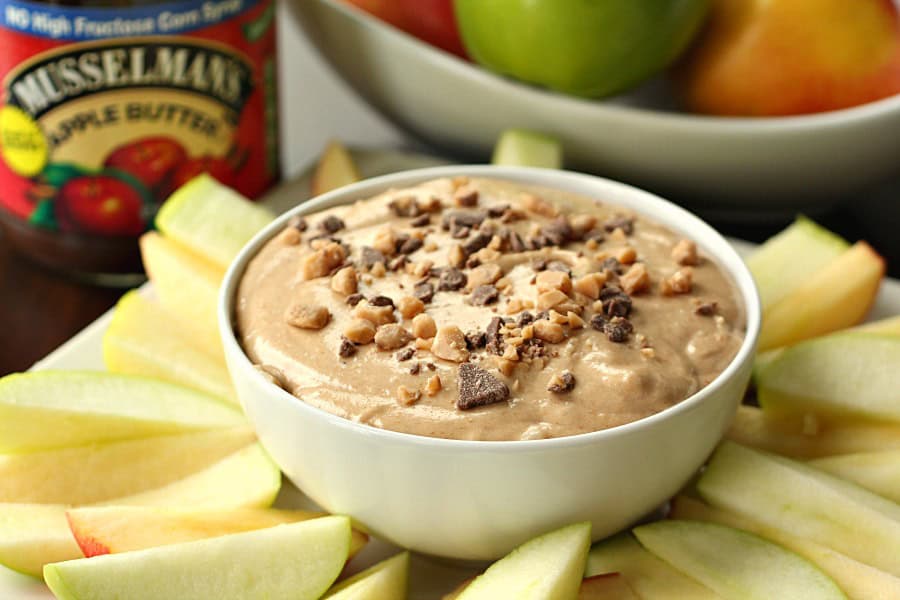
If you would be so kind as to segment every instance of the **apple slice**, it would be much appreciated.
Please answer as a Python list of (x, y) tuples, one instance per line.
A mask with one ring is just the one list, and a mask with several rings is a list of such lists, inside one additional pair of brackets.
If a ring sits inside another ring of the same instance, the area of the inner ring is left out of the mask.
[(393, 557), (380, 562), (334, 586), (323, 598), (334, 600), (398, 600), (407, 597), (409, 562), (409, 552), (403, 552)]
[(224, 275), (224, 269), (216, 264), (152, 230), (142, 235), (139, 241), (143, 263), (161, 304), (167, 311), (175, 315), (198, 344), (212, 356), (221, 351), (221, 342), (218, 332), (216, 309), (218, 290)]
[(81, 557), (82, 554), (66, 523), (65, 506), (53, 505), (0, 503), (0, 564), (23, 574), (40, 577), (44, 564)]
[(796, 461), (760, 452), (726, 441), (719, 446), (697, 484), (697, 490), (704, 500), (713, 506), (758, 522), (763, 525), (827, 546), (843, 554), (896, 576), (900, 576), (900, 506), (850, 483)]
[(759, 352), (790, 345), (854, 325), (862, 320), (873, 303), (885, 270), (884, 260), (866, 242), (858, 242), (820, 270), (805, 275), (791, 293), (770, 307), (765, 313), (758, 346)]
[(246, 446), (254, 440), (254, 434), (247, 426), (234, 429), (164, 436), (36, 452), (32, 453), (0, 456), (0, 502), (86, 504), (98, 502), (155, 488), (187, 476)]
[(698, 582), (684, 575), (643, 548), (628, 531), (594, 544), (589, 554), (585, 574), (589, 576), (612, 573), (620, 573), (639, 598), (689, 598), (693, 600), (721, 600), (720, 596)]
[(768, 414), (801, 416), (807, 413), (843, 421), (850, 418), (900, 422), (900, 381), (897, 376), (900, 363), (900, 337), (894, 336), (859, 333), (847, 333), (808, 341), (788, 349), (760, 373), (757, 382), (757, 395), (760, 404)]
[(105, 600), (111, 598), (126, 598), (133, 600), (171, 598), (214, 598), (218, 600), (261, 598), (290, 598), (300, 600), (315, 600), (323, 594), (339, 574), (348, 556), (350, 540), (350, 522), (347, 517), (330, 516), (306, 521), (168, 546), (49, 564), (44, 569), (44, 577), (52, 592), (61, 600)]
[(776, 598), (787, 600), (791, 599), (846, 600), (846, 596), (833, 580), (805, 558), (749, 532), (717, 524), (697, 521), (664, 520), (637, 527), (632, 531), (644, 547), (682, 572), (700, 582), (725, 598), (742, 598), (760, 600)]
[(311, 182), (311, 196), (317, 196), (352, 183), (359, 181), (361, 177), (355, 163), (348, 150), (339, 141), (331, 140), (322, 153), (313, 172)]
[(670, 517), (674, 519), (712, 522), (749, 531), (774, 542), (802, 556), (816, 565), (834, 580), (849, 597), (855, 600), (867, 600), (871, 598), (900, 598), (900, 578), (853, 559), (830, 548), (780, 530), (764, 526), (752, 520), (707, 505), (701, 501), (685, 496), (679, 496), (673, 501)]
[(590, 543), (591, 524), (586, 522), (573, 524), (537, 537), (525, 543), (489, 567), (486, 572), (476, 578), (459, 596), (459, 600), (494, 600), (498, 598), (530, 598), (546, 600), (567, 600), (576, 597), (582, 578)]
[(190, 387), (237, 404), (237, 400), (221, 352), (213, 357), (197, 345), (192, 336), (186, 334), (176, 319), (156, 302), (145, 297), (136, 291), (130, 291), (123, 296), (116, 305), (111, 322), (103, 337), (103, 358), (107, 368), (112, 372), (155, 377)]
[(880, 334), (896, 336), (900, 336), (900, 315), (895, 316), (865, 323), (853, 328), (853, 331), (859, 332)]
[(892, 424), (866, 423), (859, 422), (842, 424), (820, 423), (817, 419), (781, 418), (767, 414), (759, 408), (743, 405), (738, 410), (727, 435), (728, 439), (744, 445), (774, 453), (796, 458), (811, 458), (888, 449), (900, 449), (900, 426)]
[(219, 182), (213, 177), (205, 173), (195, 177), (175, 191), (162, 205), (156, 217), (156, 225), (163, 235), (211, 261), (225, 270), (242, 247), (259, 231), (274, 219), (274, 214)]
[(790, 294), (812, 274), (817, 272), (839, 256), (851, 246), (847, 241), (805, 217), (800, 216), (788, 227), (762, 244), (746, 261), (756, 283), (760, 296), (763, 312)]
[(509, 129), (502, 132), (496, 143), (492, 158), (492, 165), (523, 166), (558, 169), (562, 167), (562, 147), (556, 139), (538, 132), (521, 129)]
[(38, 371), (9, 375), (0, 379), (0, 452), (11, 453), (50, 449), (133, 438), (235, 427), (247, 423), (240, 412), (205, 394), (180, 386), (147, 378), (83, 371)]
[(578, 600), (639, 600), (623, 576), (618, 573), (606, 573), (608, 574), (597, 575), (583, 579), (579, 589)]
[(877, 494), (900, 504), (900, 450), (889, 450), (887, 451), (871, 452), (834, 456), (813, 460), (809, 464), (843, 479), (853, 482)]

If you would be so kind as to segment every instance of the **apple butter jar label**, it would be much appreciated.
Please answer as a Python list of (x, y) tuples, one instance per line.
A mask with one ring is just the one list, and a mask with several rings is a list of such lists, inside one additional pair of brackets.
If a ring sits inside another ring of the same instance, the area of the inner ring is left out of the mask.
[(56, 235), (136, 237), (150, 226), (157, 207), (174, 189), (203, 171), (248, 196), (257, 198), (278, 178), (274, 0), (192, 0), (155, 4), (110, 2), (107, 7), (0, 0), (0, 74), (3, 78), (0, 114), (0, 215), (8, 226), (11, 220)]

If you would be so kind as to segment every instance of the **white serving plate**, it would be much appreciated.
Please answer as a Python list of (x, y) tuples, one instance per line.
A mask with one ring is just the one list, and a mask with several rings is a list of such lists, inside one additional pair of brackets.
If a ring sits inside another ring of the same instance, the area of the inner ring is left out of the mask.
[[(102, 338), (112, 317), (110, 310), (32, 367), (32, 370), (61, 369), (105, 370), (102, 358)], [(440, 560), (413, 554), (410, 571), (410, 600), (436, 600), (453, 589), (462, 581), (478, 572), (480, 566)], [(363, 175), (367, 177), (398, 170), (443, 163), (439, 160), (416, 155), (377, 151), (353, 153)], [(53, 596), (42, 582), (0, 567), (0, 600), (52, 600)], [(275, 210), (281, 211), (309, 196), (309, 179), (308, 175), (282, 185), (268, 196), (265, 203)], [(889, 279), (884, 282), (869, 317), (871, 321), (900, 313), (900, 280)], [(351, 571), (358, 571), (396, 553), (398, 548), (380, 540), (371, 539), (369, 543), (351, 563)], [(318, 508), (286, 480), (274, 505), (284, 508)], [(755, 245), (739, 240), (732, 240), (733, 245), (742, 255), (751, 252)], [(146, 283), (141, 292), (153, 295), (152, 285)]]

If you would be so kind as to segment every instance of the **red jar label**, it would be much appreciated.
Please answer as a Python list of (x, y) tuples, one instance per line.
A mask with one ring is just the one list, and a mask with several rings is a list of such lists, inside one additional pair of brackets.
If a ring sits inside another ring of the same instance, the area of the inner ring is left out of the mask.
[(251, 198), (261, 195), (278, 177), (274, 0), (197, 0), (124, 8), (86, 8), (0, 0), (0, 75), (2, 79), (2, 106), (0, 110), (0, 209), (41, 229), (93, 235), (138, 235), (149, 226), (160, 202), (179, 186), (204, 170)]

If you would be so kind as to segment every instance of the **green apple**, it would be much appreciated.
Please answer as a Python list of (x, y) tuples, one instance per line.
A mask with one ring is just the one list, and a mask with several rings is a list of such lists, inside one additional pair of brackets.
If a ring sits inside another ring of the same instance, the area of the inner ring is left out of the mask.
[(719, 446), (696, 486), (701, 497), (710, 505), (758, 522), (767, 527), (780, 530), (834, 549), (843, 554), (896, 576), (900, 576), (900, 506), (851, 483), (799, 462), (757, 451), (727, 441)]
[(314, 600), (320, 597), (338, 576), (348, 556), (351, 534), (350, 522), (347, 517), (331, 516), (301, 522), (196, 541), (119, 554), (113, 554), (50, 564), (44, 568), (44, 578), (53, 593), (61, 600), (106, 600), (111, 598), (146, 599), (205, 598), (219, 600), (261, 598), (290, 598), (298, 600)]
[(837, 476), (855, 483), (871, 491), (900, 504), (900, 450), (881, 451), (860, 453), (827, 457), (811, 461), (811, 465)]
[(663, 520), (634, 528), (633, 533), (644, 547), (682, 572), (699, 581), (725, 598), (741, 598), (749, 600), (792, 599), (846, 600), (846, 596), (832, 579), (803, 557), (749, 532), (713, 523), (697, 521)]
[(900, 423), (900, 381), (897, 376), (900, 363), (900, 336), (853, 332), (809, 340), (786, 350), (760, 372), (757, 379), (757, 393), (760, 404), (767, 413), (775, 415), (799, 415), (810, 414), (841, 421), (852, 419)]
[(491, 163), (495, 165), (536, 167), (558, 169), (562, 167), (562, 148), (559, 142), (551, 137), (537, 132), (521, 129), (508, 129), (501, 134), (495, 146)]
[(628, 531), (597, 543), (592, 548), (589, 554), (585, 575), (590, 576), (616, 572), (624, 576), (629, 585), (640, 598), (689, 598), (693, 600), (721, 600), (720, 596), (695, 580), (684, 575), (643, 548)]
[(493, 71), (570, 94), (591, 97), (601, 97), (625, 90), (657, 72), (672, 62), (685, 48), (701, 25), (708, 9), (709, 0), (525, 0), (455, 0), (456, 13), (464, 45), (475, 61)]
[(537, 537), (525, 543), (489, 567), (486, 572), (476, 578), (459, 596), (459, 600), (495, 600), (499, 598), (516, 598), (524, 600), (569, 600), (577, 595), (584, 571), (590, 544), (591, 524), (586, 522), (573, 524)]
[(334, 586), (323, 598), (332, 600), (399, 600), (407, 597), (409, 562), (409, 552), (403, 552), (393, 557), (380, 562)]
[(9, 375), (0, 379), (0, 452), (11, 453), (50, 449), (133, 438), (235, 427), (247, 422), (239, 411), (206, 394), (161, 381), (146, 378), (85, 371), (38, 371)]
[(673, 500), (670, 517), (674, 519), (712, 522), (751, 532), (780, 545), (794, 552), (815, 564), (824, 572), (832, 578), (847, 595), (855, 600), (865, 600), (871, 598), (900, 598), (900, 578), (858, 561), (832, 549), (784, 531), (762, 525), (751, 519), (709, 506), (701, 501), (685, 496), (678, 496)]

